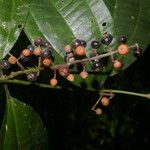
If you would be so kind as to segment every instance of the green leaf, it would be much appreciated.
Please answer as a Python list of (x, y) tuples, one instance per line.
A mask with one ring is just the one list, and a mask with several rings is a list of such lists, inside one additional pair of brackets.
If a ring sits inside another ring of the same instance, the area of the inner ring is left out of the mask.
[(18, 38), (22, 29), (23, 28), (27, 18), (29, 11), (28, 13), (29, 8), (30, 0), (23, 0), (25, 1), (19, 0), (0, 0), (0, 59), (4, 58), (8, 53), (11, 49)]
[[(122, 0), (116, 1), (118, 0), (83, 0), (79, 1), (73, 0), (42, 0), (44, 1), (37, 0), (33, 0), (30, 11), (30, 15), (28, 19), (25, 27), (25, 31), (30, 40), (33, 42), (34, 39), (39, 36), (43, 37), (52, 43), (55, 50), (54, 56), (55, 58), (55, 63), (64, 63), (65, 52), (63, 50), (64, 46), (71, 43), (73, 39), (77, 38), (86, 40), (88, 44), (87, 49), (87, 57), (91, 56), (92, 50), (90, 46), (90, 42), (94, 39), (100, 40), (103, 34), (107, 32), (113, 35), (114, 39), (109, 47), (114, 51), (118, 45), (116, 41), (116, 37), (123, 34), (127, 36), (129, 40), (128, 44), (139, 43), (144, 49), (149, 42), (150, 34), (145, 34), (149, 31), (150, 18), (149, 20), (150, 10), (150, 0), (128, 0), (125, 2)], [(91, 90), (99, 89), (103, 84), (110, 74), (110, 72), (112, 76), (118, 72), (112, 68), (112, 63), (110, 59), (108, 63), (100, 73), (96, 74), (93, 73), (92, 66), (90, 62), (86, 63), (87, 69), (90, 73), (88, 79), (84, 80), (81, 79), (78, 74), (75, 73), (75, 80), (73, 83)], [(133, 51), (126, 57), (122, 57), (124, 65), (122, 69), (123, 70), (136, 60), (133, 56)], [(100, 53), (107, 52), (109, 49), (103, 46), (98, 50)], [(115, 56), (119, 59), (120, 59), (120, 56)], [(106, 25), (102, 24), (106, 22)]]
[(0, 149), (3, 150), (11, 150), (9, 149), (16, 150), (46, 150), (47, 148), (47, 136), (45, 128), (43, 126), (42, 122), (40, 118), (34, 110), (29, 106), (13, 98), (11, 98), (7, 100), (7, 104), (5, 117), (2, 126), (0, 136), (0, 142), (1, 140)]

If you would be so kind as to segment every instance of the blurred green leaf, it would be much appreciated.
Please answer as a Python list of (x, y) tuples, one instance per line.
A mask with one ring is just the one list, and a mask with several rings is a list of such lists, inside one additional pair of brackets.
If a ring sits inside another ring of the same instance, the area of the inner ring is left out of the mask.
[(0, 137), (1, 144), (0, 145), (0, 149), (3, 150), (11, 150), (9, 149), (16, 150), (46, 150), (47, 148), (47, 136), (46, 131), (40, 118), (34, 110), (29, 106), (13, 98), (11, 98), (7, 100), (7, 104), (6, 111), (4, 119), (1, 130)]
[[(114, 50), (118, 45), (115, 39), (120, 35), (126, 35), (128, 38), (128, 44), (138, 43), (144, 48), (149, 44), (150, 34), (148, 34), (150, 31), (149, 27), (150, 21), (149, 17), (150, 13), (150, 0), (128, 0), (125, 2), (122, 0), (117, 1), (111, 0), (83, 0), (79, 1), (73, 0), (42, 0), (44, 1), (37, 0), (33, 0), (30, 11), (30, 15), (27, 21), (25, 28), (25, 32), (31, 41), (33, 42), (34, 39), (39, 36), (43, 37), (51, 42), (55, 50), (54, 56), (55, 58), (55, 63), (64, 63), (65, 52), (63, 50), (64, 46), (71, 43), (73, 39), (77, 38), (86, 40), (88, 45), (87, 48), (87, 57), (91, 56), (92, 50), (90, 46), (90, 42), (94, 39), (100, 40), (103, 34), (107, 32), (113, 35), (114, 39), (110, 46)], [(111, 60), (109, 59), (108, 63), (100, 73), (95, 74), (92, 69), (92, 66), (90, 62), (86, 63), (87, 69), (90, 74), (87, 80), (83, 80), (81, 79), (75, 69), (75, 79), (74, 84), (78, 85), (91, 90), (96, 90), (100, 88), (110, 74), (113, 75), (119, 71), (113, 70)], [(123, 57), (123, 70), (136, 60), (133, 56), (133, 50), (127, 57)], [(97, 50), (101, 53), (107, 52), (109, 50), (104, 46)], [(120, 56), (115, 56), (119, 59), (120, 59)]]
[(23, 0), (25, 1), (19, 0), (1, 0), (0, 3), (0, 57), (1, 59), (5, 57), (11, 49), (18, 38), (22, 29), (23, 28), (27, 18), (29, 11), (28, 12), (29, 8), (30, 0)]

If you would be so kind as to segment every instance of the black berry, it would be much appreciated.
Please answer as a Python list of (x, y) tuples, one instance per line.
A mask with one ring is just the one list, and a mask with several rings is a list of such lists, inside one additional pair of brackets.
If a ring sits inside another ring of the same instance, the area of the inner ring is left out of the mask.
[(43, 58), (47, 58), (51, 57), (51, 51), (49, 49), (45, 49), (47, 50), (42, 51), (41, 56)]
[(96, 49), (100, 47), (100, 42), (96, 40), (95, 40), (91, 42), (91, 47), (95, 49)]
[(44, 42), (42, 38), (38, 37), (40, 38), (37, 38), (34, 40), (34, 44), (37, 46), (42, 46)]
[(28, 45), (27, 49), (31, 52), (35, 51), (34, 50), (34, 46), (32, 45)]
[(142, 49), (139, 48), (134, 50), (134, 55), (135, 57), (140, 58), (142, 55)]
[(77, 39), (75, 39), (72, 43), (72, 48), (76, 48), (81, 45), (81, 40)]
[(27, 74), (27, 79), (30, 81), (35, 81), (37, 78), (37, 73), (29, 73), (31, 74)]
[(107, 34), (104, 35), (101, 40), (101, 43), (105, 45), (109, 45), (112, 41), (113, 39), (112, 35), (107, 33)]
[(50, 42), (46, 41), (43, 42), (43, 47), (49, 49), (49, 50), (53, 51), (53, 47)]
[(127, 37), (123, 35), (118, 38), (118, 42), (121, 44), (126, 44), (127, 42)]
[(81, 46), (86, 47), (87, 45), (86, 41), (82, 40), (80, 40), (81, 44)]
[(97, 72), (101, 70), (103, 66), (102, 66), (101, 62), (97, 62), (93, 63), (93, 70)]
[(6, 70), (10, 68), (10, 65), (8, 61), (6, 60), (1, 60), (0, 63), (0, 67)]

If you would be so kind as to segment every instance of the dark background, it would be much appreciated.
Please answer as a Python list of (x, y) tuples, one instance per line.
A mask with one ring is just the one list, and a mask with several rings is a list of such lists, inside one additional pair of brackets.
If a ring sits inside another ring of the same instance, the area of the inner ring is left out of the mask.
[[(120, 150), (134, 149), (141, 150), (150, 150), (150, 99), (144, 99), (144, 98), (126, 95), (116, 94), (114, 98), (109, 106), (103, 109), (103, 115), (97, 116), (93, 111), (92, 113), (91, 108), (95, 103), (100, 95), (96, 92), (92, 92), (82, 89), (75, 87), (68, 82), (67, 85), (74, 89), (70, 91), (65, 88), (61, 90), (40, 88), (34, 85), (29, 86), (15, 85), (8, 85), (12, 96), (18, 99), (23, 101), (33, 107), (38, 113), (41, 117), (48, 132), (49, 138), (49, 144), (50, 150), (64, 149), (67, 150), (105, 150), (109, 149)], [(144, 53), (142, 58), (139, 59), (126, 70), (123, 72), (108, 79), (105, 84), (105, 88), (111, 89), (118, 89), (138, 92), (143, 93), (150, 93), (150, 74), (149, 70), (150, 62), (150, 45)], [(16, 54), (16, 51), (20, 51), (28, 42), (23, 32), (19, 39), (14, 47), (12, 51)], [(2, 121), (2, 117), (4, 113), (4, 100), (5, 96), (2, 89), (0, 89), (0, 93), (2, 101), (0, 108), (0, 121)], [(43, 75), (39, 80), (46, 80), (48, 81), (47, 77)], [(67, 82), (62, 80), (65, 84)]]

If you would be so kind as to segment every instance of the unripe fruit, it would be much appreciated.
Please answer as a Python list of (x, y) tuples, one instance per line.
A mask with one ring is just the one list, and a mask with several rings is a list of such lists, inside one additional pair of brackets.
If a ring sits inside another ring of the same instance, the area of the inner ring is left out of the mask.
[(80, 72), (80, 77), (84, 79), (86, 79), (88, 76), (88, 72), (87, 71), (84, 71)]
[(127, 55), (129, 52), (129, 48), (126, 44), (122, 44), (117, 48), (119, 49), (117, 49), (119, 54), (123, 55)]
[(97, 108), (95, 111), (95, 112), (97, 115), (101, 115), (102, 113), (102, 109), (101, 108)]
[(56, 86), (58, 84), (58, 80), (54, 78), (50, 80), (50, 83), (52, 86)]
[(81, 46), (78, 46), (75, 51), (76, 51), (76, 54), (80, 56), (86, 55), (85, 54), (86, 52), (85, 47)]
[(17, 61), (16, 57), (12, 56), (11, 55), (8, 59), (8, 62), (13, 65), (17, 63)]
[(41, 55), (42, 51), (43, 50), (39, 47), (36, 47), (33, 52), (34, 55), (39, 56)]
[(113, 67), (117, 69), (118, 69), (122, 67), (122, 63), (118, 60), (114, 60)]
[(70, 53), (72, 50), (70, 45), (66, 45), (64, 48), (64, 50), (66, 53)]
[(22, 51), (22, 55), (26, 57), (30, 56), (31, 51), (29, 49), (25, 49)]
[(102, 105), (104, 106), (108, 106), (109, 104), (109, 99), (106, 97), (102, 97), (101, 102)]
[(70, 73), (69, 67), (68, 66), (64, 66), (60, 68), (59, 69), (59, 74), (64, 77), (67, 77)]
[(73, 74), (69, 74), (67, 77), (67, 81), (68, 80), (72, 82), (74, 81), (74, 75)]
[(42, 62), (44, 66), (50, 66), (52, 62), (51, 59), (47, 58), (43, 59), (43, 62)]

